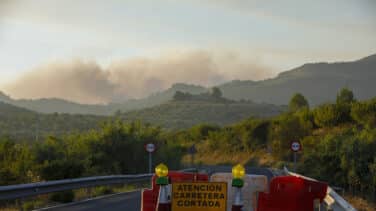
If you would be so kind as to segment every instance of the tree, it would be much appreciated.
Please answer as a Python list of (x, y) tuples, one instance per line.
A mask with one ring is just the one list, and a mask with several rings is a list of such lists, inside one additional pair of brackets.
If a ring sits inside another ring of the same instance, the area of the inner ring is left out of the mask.
[(173, 99), (177, 101), (184, 100), (188, 100), (192, 98), (192, 95), (189, 93), (185, 93), (180, 91), (176, 91), (173, 97)]
[(310, 133), (311, 128), (307, 127), (301, 120), (298, 116), (287, 113), (278, 117), (273, 121), (271, 130), (271, 136), (273, 152), (274, 156), (281, 159), (287, 159), (291, 154), (291, 150), (289, 150), (291, 141), (300, 140), (304, 137)]
[(354, 103), (351, 107), (351, 117), (358, 123), (367, 127), (372, 128), (376, 127), (376, 98), (374, 98), (368, 101)]
[(289, 103), (289, 109), (291, 112), (295, 112), (303, 108), (309, 108), (309, 106), (308, 102), (302, 94), (298, 93), (296, 93), (291, 99)]
[(173, 97), (174, 100), (183, 100), (185, 96), (183, 92), (179, 91), (176, 91)]
[(352, 91), (346, 88), (342, 88), (340, 92), (337, 95), (337, 96), (336, 100), (337, 104), (347, 104), (355, 101), (354, 96)]
[(341, 112), (336, 105), (337, 104), (323, 104), (315, 109), (313, 113), (314, 113), (314, 120), (315, 124), (321, 127), (332, 127), (338, 125), (341, 121), (342, 114)]
[(222, 91), (217, 87), (213, 87), (212, 90), (212, 95), (213, 97), (218, 99), (221, 98), (222, 98)]

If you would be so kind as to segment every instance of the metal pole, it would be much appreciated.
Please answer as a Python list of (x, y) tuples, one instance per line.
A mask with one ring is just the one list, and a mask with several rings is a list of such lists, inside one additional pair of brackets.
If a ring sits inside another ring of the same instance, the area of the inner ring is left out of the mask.
[(294, 152), (294, 171), (296, 174), (296, 166), (297, 158), (297, 154), (298, 153)]
[(153, 153), (149, 152), (149, 174), (152, 173), (152, 154)]

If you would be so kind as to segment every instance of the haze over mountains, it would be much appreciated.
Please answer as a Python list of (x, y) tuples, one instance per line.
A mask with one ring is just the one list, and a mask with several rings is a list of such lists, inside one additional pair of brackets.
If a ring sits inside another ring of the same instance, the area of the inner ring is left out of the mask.
[[(306, 64), (288, 71), (280, 73), (277, 77), (261, 81), (244, 81), (238, 80), (229, 82), (218, 86), (222, 91), (225, 98), (236, 100), (245, 99), (260, 103), (266, 103), (280, 105), (286, 105), (293, 94), (299, 92), (305, 96), (311, 105), (316, 105), (333, 100), (340, 89), (346, 87), (353, 91), (357, 99), (367, 99), (375, 96), (376, 84), (376, 54), (375, 54), (356, 61), (331, 63), (314, 63)], [(209, 88), (205, 87), (185, 84), (176, 84), (164, 91), (153, 94), (146, 98), (134, 100), (130, 100), (120, 103), (111, 103), (107, 105), (88, 105), (75, 103), (59, 99), (49, 99), (27, 100), (28, 99), (15, 100), (3, 93), (0, 93), (0, 101), (43, 113), (74, 113), (104, 115), (110, 115), (119, 110), (123, 112), (150, 107), (162, 104), (170, 100), (176, 91), (188, 92), (194, 94), (208, 92)]]

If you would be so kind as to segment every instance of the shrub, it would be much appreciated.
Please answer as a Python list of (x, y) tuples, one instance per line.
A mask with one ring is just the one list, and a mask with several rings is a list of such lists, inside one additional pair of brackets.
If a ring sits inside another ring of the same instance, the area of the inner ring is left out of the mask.
[(99, 186), (101, 187), (96, 187), (93, 194), (95, 196), (99, 196), (103, 195), (112, 194), (114, 192), (113, 189), (107, 186)]

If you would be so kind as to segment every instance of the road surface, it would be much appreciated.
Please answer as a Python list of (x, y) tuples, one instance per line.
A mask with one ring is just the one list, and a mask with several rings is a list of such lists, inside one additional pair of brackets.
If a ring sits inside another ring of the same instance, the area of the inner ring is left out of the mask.
[(140, 207), (141, 201), (141, 191), (130, 192), (97, 198), (98, 199), (93, 199), (75, 203), (44, 209), (42, 210), (55, 211), (105, 211), (109, 210), (114, 211), (139, 211), (141, 206)]

